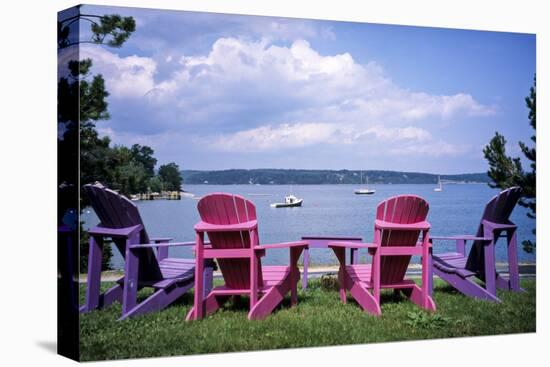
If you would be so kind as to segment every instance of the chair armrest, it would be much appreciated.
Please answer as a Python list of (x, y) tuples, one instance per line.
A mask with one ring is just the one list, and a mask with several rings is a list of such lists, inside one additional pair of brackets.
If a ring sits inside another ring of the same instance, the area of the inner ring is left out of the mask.
[(472, 235), (460, 235), (458, 236), (430, 236), (430, 240), (447, 240), (451, 241), (460, 240), (484, 241), (489, 241), (493, 240), (491, 238), (483, 237), (479, 237)]
[(100, 235), (110, 237), (127, 237), (133, 233), (142, 230), (143, 226), (140, 224), (134, 226), (122, 228), (111, 228), (96, 226), (88, 230), (89, 235)]
[(343, 242), (337, 241), (339, 242), (330, 242), (328, 243), (328, 247), (333, 248), (348, 248), (367, 249), (374, 249), (378, 248), (378, 245), (374, 243), (370, 243), (350, 242)]
[[(159, 243), (139, 244), (135, 244), (128, 246), (133, 249), (148, 248), (172, 247), (183, 246), (193, 246), (197, 243), (193, 242), (175, 242), (171, 243)], [(204, 243), (208, 245), (210, 244), (208, 243)]]
[(392, 223), (390, 222), (380, 220), (376, 219), (375, 222), (375, 228), (385, 230), (399, 230), (412, 231), (425, 230), (429, 230), (431, 226), (429, 222), (425, 221), (415, 223), (407, 224)]
[(513, 223), (510, 223), (512, 222), (506, 224), (502, 223), (495, 223), (484, 219), (482, 222), (483, 225), (486, 226), (490, 227), (494, 229), (503, 229), (501, 230), (508, 229), (514, 229), (518, 227)]
[(153, 237), (155, 238), (150, 238), (150, 241), (155, 242), (153, 243), (167, 242), (171, 241), (174, 238), (166, 237)]
[(278, 249), (276, 248), (300, 248), (300, 247), (304, 248), (308, 247), (308, 242), (306, 241), (296, 241), (294, 242), (288, 242), (276, 244), (269, 244), (265, 245), (255, 246), (254, 250)]
[(241, 223), (226, 225), (211, 224), (203, 221), (201, 221), (194, 226), (195, 231), (200, 232), (234, 232), (252, 230), (257, 228), (257, 220), (250, 221)]

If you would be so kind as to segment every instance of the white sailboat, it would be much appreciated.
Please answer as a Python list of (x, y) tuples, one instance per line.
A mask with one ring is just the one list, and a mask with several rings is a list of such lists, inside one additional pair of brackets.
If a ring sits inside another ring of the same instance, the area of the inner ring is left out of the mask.
[(443, 189), (441, 181), (440, 176), (438, 176), (438, 186), (434, 188), (435, 193), (436, 192), (440, 192), (444, 190)]
[[(355, 190), (354, 193), (358, 195), (371, 195), (375, 193), (376, 191), (376, 190), (368, 188), (368, 175), (366, 178), (366, 185), (363, 189), (363, 187), (359, 187), (361, 188)], [(361, 169), (360, 176), (360, 182), (362, 186), (362, 171)]]

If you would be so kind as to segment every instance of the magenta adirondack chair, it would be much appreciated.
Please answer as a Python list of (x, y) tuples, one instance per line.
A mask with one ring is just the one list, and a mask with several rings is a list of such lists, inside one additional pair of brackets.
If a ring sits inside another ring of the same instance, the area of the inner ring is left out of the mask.
[[(339, 273), (340, 297), (342, 302), (346, 304), (346, 291), (349, 291), (351, 295), (365, 311), (375, 315), (381, 315), (380, 302), (380, 295), (381, 289), (392, 289), (403, 292), (412, 302), (429, 311), (435, 311), (436, 306), (431, 296), (432, 279), (431, 264), (431, 246), (429, 240), (430, 223), (426, 221), (429, 205), (425, 200), (417, 196), (407, 195), (403, 195), (390, 198), (380, 203), (377, 208), (374, 229), (374, 243), (332, 242), (328, 245), (333, 249), (340, 263)], [(422, 257), (422, 287), (418, 286), (413, 280), (404, 278), (412, 255), (418, 255)], [(354, 248), (361, 249), (367, 249), (372, 258), (372, 264), (346, 264), (345, 250)]]
[[(250, 308), (247, 319), (264, 319), (282, 301), (286, 294), (291, 293), (291, 305), (297, 304), (297, 284), (300, 276), (297, 262), (302, 252), (307, 246), (307, 241), (301, 241), (259, 246), (258, 227), (255, 205), (241, 196), (224, 193), (213, 193), (202, 198), (198, 203), (198, 210), (202, 220), (195, 225), (196, 237), (195, 293), (194, 306), (188, 313), (186, 320), (197, 320), (216, 311), (231, 296), (246, 295), (250, 297)], [(204, 260), (217, 259), (225, 284), (215, 288), (203, 298), (202, 285), (202, 272)], [(261, 266), (261, 259), (267, 249), (290, 248), (290, 266)], [(205, 244), (204, 239), (206, 233), (210, 241), (210, 245)]]
[[(505, 190), (493, 197), (485, 207), (476, 235), (471, 235), (444, 237), (432, 237), (431, 240), (449, 240), (456, 241), (456, 252), (437, 254), (433, 256), (433, 272), (458, 290), (468, 296), (491, 301), (500, 302), (496, 294), (497, 288), (515, 291), (521, 291), (519, 284), (519, 272), (517, 258), (517, 245), (516, 232), (517, 226), (508, 219), (521, 195), (521, 190), (517, 186)], [(507, 249), (509, 273), (509, 278), (504, 277), (496, 271), (495, 248), (496, 242), (501, 237), (505, 237), (507, 241)], [(468, 256), (466, 254), (466, 241), (472, 241), (472, 246)], [(480, 285), (474, 279), (480, 279), (484, 284)]]
[[(168, 258), (168, 248), (174, 246), (192, 246), (195, 242), (179, 243), (170, 243), (171, 238), (150, 238), (147, 233), (137, 207), (125, 197), (99, 184), (83, 186), (101, 223), (89, 230), (90, 240), (88, 263), (88, 276), (85, 305), (79, 311), (86, 312), (105, 307), (118, 300), (122, 305), (122, 319), (162, 309), (173, 302), (193, 287), (195, 274), (194, 259)], [(104, 238), (111, 238), (125, 260), (124, 277), (118, 280), (117, 284), (102, 294), (100, 292), (101, 263)], [(206, 291), (212, 288), (213, 269), (211, 261), (202, 268), (201, 278), (204, 283), (200, 287)], [(137, 302), (137, 291), (144, 287), (153, 287), (154, 293), (140, 303)]]

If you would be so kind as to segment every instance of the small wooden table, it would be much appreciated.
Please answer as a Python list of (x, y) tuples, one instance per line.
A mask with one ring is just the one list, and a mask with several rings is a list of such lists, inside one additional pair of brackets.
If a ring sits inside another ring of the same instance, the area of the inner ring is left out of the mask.
[[(331, 236), (303, 236), (301, 239), (309, 242), (309, 248), (304, 249), (303, 265), (302, 288), (304, 291), (307, 287), (308, 277), (309, 255), (309, 249), (316, 248), (328, 248), (329, 242), (338, 241), (358, 242), (362, 242), (362, 237), (353, 237)], [(359, 250), (356, 248), (352, 248), (350, 254), (350, 264), (356, 264), (358, 260), (357, 251)]]

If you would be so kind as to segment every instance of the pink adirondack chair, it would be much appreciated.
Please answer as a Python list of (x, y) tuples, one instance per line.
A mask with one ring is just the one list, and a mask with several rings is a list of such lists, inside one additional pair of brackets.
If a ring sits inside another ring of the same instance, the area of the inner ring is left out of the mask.
[[(431, 296), (432, 279), (431, 260), (431, 245), (429, 239), (430, 223), (426, 221), (429, 205), (425, 200), (417, 196), (407, 195), (403, 195), (390, 198), (380, 203), (377, 208), (374, 230), (374, 243), (332, 242), (328, 245), (333, 249), (340, 263), (339, 273), (340, 297), (342, 302), (346, 304), (346, 291), (349, 291), (351, 295), (365, 311), (375, 315), (381, 315), (380, 302), (380, 290), (388, 288), (403, 292), (412, 302), (429, 311), (435, 311), (436, 306)], [(413, 280), (404, 278), (412, 255), (422, 256), (422, 287), (418, 286)], [(346, 264), (345, 249), (367, 249), (372, 258), (372, 264)], [(422, 237), (419, 242), (420, 233)]]
[[(198, 203), (198, 210), (202, 220), (195, 225), (196, 237), (195, 255), (196, 259), (195, 291), (194, 306), (188, 313), (186, 320), (198, 320), (216, 311), (231, 296), (249, 295), (250, 299), (250, 308), (248, 319), (264, 319), (282, 301), (286, 294), (291, 293), (291, 305), (297, 304), (297, 285), (300, 275), (297, 263), (302, 252), (307, 246), (307, 241), (301, 241), (259, 246), (258, 227), (255, 205), (241, 196), (224, 193), (213, 193), (202, 198)], [(207, 296), (203, 297), (202, 285), (203, 267), (206, 259), (217, 259), (225, 284), (211, 290)], [(261, 259), (267, 249), (290, 248), (290, 266), (261, 266)], [(211, 245), (205, 245), (204, 238), (207, 233)]]

